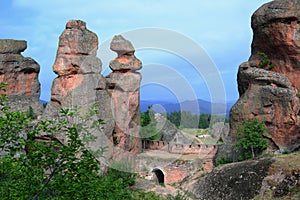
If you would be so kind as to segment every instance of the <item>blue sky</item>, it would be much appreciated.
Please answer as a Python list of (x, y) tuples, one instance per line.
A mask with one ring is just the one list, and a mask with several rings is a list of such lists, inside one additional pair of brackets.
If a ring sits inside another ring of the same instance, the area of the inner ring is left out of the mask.
[[(88, 29), (96, 33), (102, 46), (99, 47), (98, 56), (102, 61), (104, 74), (110, 73), (107, 68), (109, 61), (115, 57), (115, 53), (106, 53), (110, 50), (106, 48), (114, 34), (123, 34), (132, 41), (134, 46), (138, 46), (136, 53), (137, 57), (142, 60), (144, 67), (142, 71), (143, 79), (141, 90), (141, 99), (148, 99), (171, 100), (175, 98), (182, 100), (190, 100), (194, 98), (199, 98), (207, 100), (223, 100), (215, 94), (220, 81), (223, 85), (226, 101), (235, 101), (238, 97), (236, 78), (238, 66), (249, 58), (252, 38), (252, 31), (250, 27), (251, 14), (268, 0), (252, 0), (248, 1), (236, 0), (189, 0), (185, 1), (173, 0), (128, 0), (124, 1), (116, 0), (105, 1), (93, 0), (86, 1), (78, 0), (53, 0), (49, 1), (33, 0), (0, 0), (0, 39), (18, 39), (27, 40), (29, 48), (22, 54), (36, 60), (41, 65), (41, 71), (39, 77), (41, 84), (41, 99), (49, 100), (52, 81), (56, 76), (52, 71), (52, 66), (55, 60), (59, 35), (63, 32), (66, 22), (71, 19), (80, 19), (86, 22)], [(139, 41), (152, 41), (156, 38), (146, 35), (137, 35), (138, 30), (144, 30), (148, 28), (154, 28), (174, 32), (173, 36), (169, 38), (170, 49), (162, 49), (159, 43), (155, 43), (154, 48), (148, 48), (139, 45)], [(203, 50), (195, 51), (181, 41), (195, 42)], [(200, 75), (191, 60), (196, 59), (204, 71)], [(177, 49), (180, 53), (172, 51), (172, 45), (183, 48)], [(215, 66), (206, 65), (206, 59), (210, 59)], [(204, 72), (207, 67), (211, 69), (211, 73)]]

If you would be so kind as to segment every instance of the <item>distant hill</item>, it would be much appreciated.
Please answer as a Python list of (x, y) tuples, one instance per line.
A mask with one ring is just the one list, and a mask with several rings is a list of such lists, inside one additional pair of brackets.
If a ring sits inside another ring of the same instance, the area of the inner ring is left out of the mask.
[[(141, 100), (140, 105), (141, 112), (143, 112), (147, 111), (148, 107), (153, 105), (157, 105), (153, 107), (154, 111), (159, 112), (165, 112), (170, 113), (176, 111), (189, 111), (193, 113), (194, 114), (213, 114), (220, 115), (224, 116), (224, 108), (225, 110), (226, 117), (229, 117), (229, 113), (231, 108), (234, 104), (236, 102), (227, 102), (226, 104), (222, 103), (214, 103), (207, 101), (199, 99), (198, 100), (190, 101), (185, 101), (180, 103), (178, 102), (174, 103), (174, 102), (163, 101), (145, 100)], [(39, 100), (42, 104), (46, 104), (49, 102), (41, 99)], [(212, 112), (212, 107), (214, 110), (214, 112)]]
[(207, 101), (199, 99), (197, 100), (189, 101), (185, 101), (180, 103), (176, 103), (163, 101), (143, 100), (141, 102), (141, 111), (144, 112), (148, 109), (149, 106), (154, 105), (153, 109), (157, 112), (165, 112), (170, 113), (176, 111), (189, 111), (193, 113), (194, 114), (214, 114), (229, 117), (229, 113), (231, 108), (234, 104), (236, 102), (218, 103), (214, 103)]

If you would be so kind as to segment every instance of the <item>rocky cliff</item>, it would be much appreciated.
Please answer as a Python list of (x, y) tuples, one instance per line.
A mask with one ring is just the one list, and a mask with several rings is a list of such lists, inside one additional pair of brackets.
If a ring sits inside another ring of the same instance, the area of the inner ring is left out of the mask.
[(299, 78), (300, 68), (300, 27), (300, 1), (296, 0), (276, 0), (262, 6), (253, 14), (251, 23), (253, 31), (252, 53), (249, 60), (258, 63), (259, 59), (258, 52), (262, 52), (269, 56), (270, 59), (275, 66), (272, 71), (278, 72), (287, 76), (292, 84), (293, 87), (300, 91), (300, 82)]
[[(230, 135), (232, 139), (237, 129), (237, 124), (247, 119), (257, 118), (264, 121), (268, 131), (269, 147), (274, 150), (287, 151), (292, 151), (296, 149), (300, 146), (300, 120), (299, 116), (300, 106), (299, 98), (297, 94), (299, 90), (300, 58), (299, 50), (300, 46), (299, 40), (300, 36), (299, 27), (299, 16), (300, 1), (276, 0), (264, 5), (255, 12), (252, 17), (252, 26), (254, 34), (252, 45), (252, 52), (249, 61), (240, 65), (237, 78), (240, 97), (236, 104), (232, 108), (230, 112), (230, 124), (231, 128)], [(267, 67), (261, 63), (266, 62)], [(262, 54), (266, 56), (261, 57)]]
[(36, 115), (41, 115), (43, 110), (43, 106), (39, 103), (40, 89), (40, 84), (38, 79), (38, 75), (40, 70), (39, 64), (34, 60), (32, 58), (24, 57), (20, 54), (27, 48), (27, 42), (22, 40), (16, 40), (7, 39), (3, 40), (0, 40), (0, 82), (4, 82), (8, 83), (6, 90), (6, 95), (10, 96), (10, 104), (11, 108), (15, 111), (27, 111), (31, 106)]

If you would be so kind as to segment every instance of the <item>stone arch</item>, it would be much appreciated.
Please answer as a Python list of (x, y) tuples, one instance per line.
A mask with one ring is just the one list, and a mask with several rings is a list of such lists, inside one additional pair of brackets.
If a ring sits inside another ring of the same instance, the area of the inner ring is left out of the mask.
[(157, 167), (153, 169), (152, 168), (151, 173), (154, 173), (159, 184), (164, 184), (165, 180), (165, 171), (164, 173), (163, 169)]

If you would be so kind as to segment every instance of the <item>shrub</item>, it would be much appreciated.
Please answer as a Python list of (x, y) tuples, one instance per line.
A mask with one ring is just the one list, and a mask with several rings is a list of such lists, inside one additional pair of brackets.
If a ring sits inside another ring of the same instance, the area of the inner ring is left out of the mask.
[(262, 52), (258, 52), (259, 60), (260, 60), (259, 67), (270, 70), (275, 66), (271, 61), (268, 56), (264, 53)]
[(267, 136), (267, 130), (265, 126), (263, 121), (259, 121), (258, 119), (254, 118), (255, 119), (246, 120), (238, 125), (237, 134), (234, 136), (236, 137), (238, 141), (235, 145), (235, 151), (238, 151), (239, 147), (240, 149), (241, 147), (244, 152), (244, 156), (243, 154), (242, 157), (246, 158), (250, 157), (247, 155), (252, 155), (252, 158), (256, 157), (256, 156), (261, 154), (268, 146), (268, 142), (266, 138), (263, 137)]

